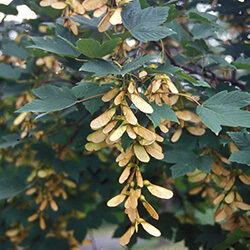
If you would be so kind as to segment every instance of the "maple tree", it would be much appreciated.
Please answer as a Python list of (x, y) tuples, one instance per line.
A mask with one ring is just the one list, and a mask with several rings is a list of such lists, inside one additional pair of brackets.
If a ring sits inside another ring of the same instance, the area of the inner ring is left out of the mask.
[[(14, 249), (18, 247), (33, 249), (75, 249), (92, 243), (86, 236), (89, 230), (99, 228), (106, 222), (118, 225), (113, 237), (119, 237), (121, 246), (133, 247), (138, 237), (146, 239), (152, 236), (166, 238), (174, 242), (183, 241), (189, 249), (229, 249), (248, 249), (250, 236), (249, 197), (250, 134), (248, 130), (250, 126), (249, 61), (249, 38), (247, 34), (247, 26), (250, 4), (245, 1), (229, 0), (202, 1), (202, 6), (195, 0), (186, 1), (106, 0), (42, 0), (26, 1), (18, 0), (6, 5), (0, 5), (0, 12), (5, 13), (0, 25), (1, 31), (0, 96), (1, 100), (0, 135), (0, 226), (0, 249)], [(37, 14), (37, 18), (17, 23), (5, 20), (10, 14), (17, 15), (16, 7), (24, 3)], [(203, 6), (206, 11), (198, 11)]]

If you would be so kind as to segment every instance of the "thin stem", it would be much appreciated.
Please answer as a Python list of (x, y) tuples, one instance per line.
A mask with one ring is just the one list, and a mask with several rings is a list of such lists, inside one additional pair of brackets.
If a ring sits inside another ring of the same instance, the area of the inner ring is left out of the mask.
[(77, 103), (79, 103), (92, 99), (96, 97), (102, 96), (103, 95), (107, 93), (102, 93), (100, 94), (96, 94), (98, 95), (91, 96), (87, 98), (82, 99), (77, 101)]
[(109, 33), (105, 32), (103, 33), (109, 38), (107, 39), (112, 40), (112, 38), (107, 34)]
[(85, 59), (81, 59), (75, 58), (75, 60), (82, 62), (87, 62), (89, 60)]
[(196, 100), (192, 97), (188, 95), (181, 93), (173, 93), (173, 94), (186, 97), (186, 98), (191, 100), (197, 104), (197, 105), (201, 106), (201, 104)]

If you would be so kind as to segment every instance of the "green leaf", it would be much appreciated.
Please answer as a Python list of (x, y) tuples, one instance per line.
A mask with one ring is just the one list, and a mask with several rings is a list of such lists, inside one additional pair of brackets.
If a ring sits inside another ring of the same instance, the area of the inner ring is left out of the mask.
[(194, 24), (192, 29), (191, 31), (192, 35), (193, 33), (194, 39), (201, 39), (199, 38), (207, 39), (209, 37), (216, 37), (216, 31), (218, 31), (218, 28), (211, 24), (202, 22), (204, 23), (198, 23)]
[(17, 15), (18, 13), (18, 11), (16, 10), (17, 9), (8, 5), (2, 4), (0, 4), (0, 12), (1, 12), (7, 15)]
[(119, 68), (115, 65), (107, 61), (103, 60), (93, 59), (95, 60), (90, 60), (82, 65), (82, 67), (78, 70), (83, 71), (94, 73), (94, 76), (104, 76), (112, 74), (119, 74), (120, 72)]
[(94, 73), (94, 76), (104, 76), (112, 74), (123, 75), (130, 72), (134, 71), (138, 69), (144, 65), (152, 60), (152, 56), (151, 55), (147, 55), (145, 56), (140, 56), (133, 60), (129, 63), (125, 64), (124, 66), (120, 68), (116, 65), (110, 62), (104, 60), (98, 59), (89, 60), (88, 62), (84, 63), (80, 69), (79, 70), (90, 72)]
[(222, 128), (221, 126), (230, 126), (235, 127), (239, 126), (246, 127), (250, 127), (250, 112), (244, 110), (240, 110), (240, 108), (244, 107), (250, 104), (250, 94), (246, 92), (238, 91), (227, 92), (227, 90), (220, 92), (205, 101), (202, 105), (197, 107), (196, 111), (200, 118), (203, 123), (216, 134), (220, 132)]
[(28, 53), (14, 41), (13, 40), (5, 39), (2, 42), (2, 46), (1, 51), (2, 49), (3, 54), (10, 56), (19, 57), (17, 58), (26, 59), (28, 56), (29, 58), (29, 53)]
[(159, 26), (165, 22), (168, 16), (169, 7), (157, 7), (153, 8), (153, 7), (146, 8), (142, 10), (140, 4), (138, 0), (135, 0), (124, 7), (122, 11), (122, 17), (124, 26), (127, 28), (136, 39), (143, 42), (152, 41), (156, 41), (170, 35), (175, 34), (173, 30), (164, 26)]
[(211, 86), (206, 82), (201, 80), (197, 80), (190, 75), (184, 73), (180, 71), (176, 71), (178, 72), (174, 72), (174, 74), (188, 81), (194, 85), (194, 86), (198, 86), (211, 88)]
[(234, 132), (228, 132), (229, 135), (241, 150), (239, 151), (235, 151), (233, 152), (228, 160), (232, 162), (236, 162), (242, 164), (250, 165), (250, 133)]
[(12, 177), (6, 176), (1, 178), (0, 179), (0, 200), (2, 199), (6, 199), (12, 197), (16, 195), (25, 189), (26, 186), (23, 179), (19, 178), (16, 176)]
[(241, 150), (239, 151), (234, 151), (231, 155), (228, 160), (232, 162), (236, 162), (241, 164), (245, 164), (249, 166), (250, 166), (250, 150)]
[(231, 63), (235, 66), (236, 66), (237, 69), (243, 69), (250, 70), (250, 58), (243, 58), (241, 57), (239, 58), (235, 61)]
[(34, 43), (34, 45), (31, 45), (27, 47), (30, 48), (34, 48), (43, 50), (54, 53), (60, 55), (71, 57), (77, 57), (81, 54), (73, 48), (66, 42), (62, 39), (58, 37), (51, 38), (35, 37), (31, 37), (31, 38)]
[(67, 17), (67, 18), (72, 20), (82, 25), (81, 26), (81, 27), (89, 30), (97, 30), (98, 25), (102, 18), (102, 17), (97, 18), (95, 17), (94, 17), (90, 19), (85, 17), (81, 15), (74, 15), (76, 16)]
[[(201, 228), (202, 232), (198, 238), (197, 237), (196, 242), (198, 242), (203, 243), (204, 249), (208, 250), (209, 249), (213, 249), (214, 246), (220, 242), (224, 240), (225, 240), (225, 236), (222, 231), (219, 225), (217, 223), (215, 226), (209, 225), (205, 225)], [(205, 213), (201, 215), (204, 217), (206, 217)], [(212, 217), (213, 219), (213, 216)], [(214, 240), (211, 240), (212, 239)]]
[(151, 73), (163, 73), (161, 74), (165, 73), (170, 74), (174, 73), (181, 70), (179, 69), (181, 68), (172, 65), (168, 60), (164, 63), (166, 64), (159, 64), (159, 65), (156, 69), (148, 68), (147, 69), (148, 72)]
[(14, 133), (13, 134), (9, 134), (5, 135), (1, 138), (1, 142), (2, 140), (4, 141), (0, 143), (0, 149), (9, 147), (13, 147), (20, 143), (21, 142), (20, 137), (18, 134)]
[(179, 123), (179, 122), (176, 116), (174, 111), (172, 110), (170, 106), (166, 104), (162, 106), (158, 106), (158, 105), (154, 103), (150, 103), (150, 104), (153, 108), (154, 112), (151, 114), (147, 114), (147, 116), (153, 123), (154, 127), (157, 127), (161, 122), (161, 118), (172, 121)]
[[(80, 82), (78, 85), (72, 88), (72, 91), (77, 98), (86, 98), (100, 94), (102, 94), (107, 92), (115, 85), (111, 84), (108, 84), (100, 85), (96, 83), (92, 82)], [(94, 98), (83, 102), (83, 104), (88, 111), (92, 114), (98, 110), (98, 109), (104, 105), (104, 103), (101, 99), (101, 96), (99, 96)]]
[(211, 24), (212, 24), (216, 21), (217, 17), (213, 15), (203, 12), (200, 12), (195, 9), (189, 11), (188, 16), (192, 19), (196, 20), (200, 22), (205, 22)]
[(77, 41), (77, 50), (84, 55), (91, 58), (101, 58), (106, 55), (112, 53), (120, 41), (120, 38), (112, 39), (114, 40), (109, 40), (108, 42), (101, 44), (96, 40), (90, 38), (88, 39), (81, 39)]
[(124, 133), (121, 139), (121, 142), (123, 150), (124, 150), (125, 152), (129, 145), (130, 146), (133, 142), (133, 140), (129, 137), (127, 133)]
[(244, 231), (241, 231), (240, 228), (237, 228), (235, 231), (231, 232), (226, 235), (226, 239), (222, 242), (216, 245), (213, 249), (214, 250), (215, 250), (227, 249), (235, 243), (239, 242), (240, 239), (245, 238), (243, 237), (249, 238), (249, 233)]
[(191, 151), (173, 150), (174, 151), (169, 150), (171, 151), (168, 151), (164, 154), (165, 156), (163, 160), (164, 161), (168, 163), (174, 163), (176, 164), (171, 167), (172, 176), (174, 179), (178, 177), (186, 175), (187, 173), (191, 173), (195, 171), (195, 169), (198, 169), (209, 174), (212, 166), (212, 159), (208, 156), (202, 156), (198, 157)]
[(249, 150), (250, 150), (250, 133), (236, 132), (229, 132), (227, 133), (237, 145), (240, 149)]
[(9, 65), (4, 63), (0, 63), (0, 78), (16, 80), (20, 78), (22, 72), (24, 72), (24, 70), (20, 68), (16, 67), (13, 67)]
[(59, 111), (67, 108), (72, 106), (77, 103), (77, 99), (73, 93), (72, 92), (72, 91), (67, 88), (63, 87), (63, 88), (56, 87), (56, 86), (47, 85), (34, 90), (33, 89), (33, 93), (41, 99), (38, 99), (32, 100), (32, 102), (26, 104), (15, 112), (19, 112), (17, 113), (26, 112), (30, 112), (47, 113), (55, 111)]
[(79, 38), (72, 33), (74, 32), (71, 32), (68, 28), (58, 24), (57, 22), (56, 27), (56, 36), (57, 36), (63, 40), (67, 43), (72, 47), (76, 49), (76, 43), (78, 39)]

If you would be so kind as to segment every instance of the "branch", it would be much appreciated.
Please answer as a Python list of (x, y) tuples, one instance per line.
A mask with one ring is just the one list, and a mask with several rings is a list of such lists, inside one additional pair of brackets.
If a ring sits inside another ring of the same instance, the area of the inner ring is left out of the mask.
[[(242, 90), (246, 89), (244, 85), (239, 83), (236, 79), (231, 78), (229, 79), (221, 77), (216, 76), (213, 72), (207, 69), (202, 69), (204, 68), (200, 65), (197, 66), (203, 70), (201, 71), (199, 71), (195, 69), (185, 65), (183, 65), (175, 61), (175, 60), (171, 54), (167, 46), (165, 45), (164, 47), (166, 56), (170, 61), (172, 65), (179, 67), (188, 72), (192, 74), (196, 74), (206, 78), (210, 80), (212, 80), (218, 83), (219, 82), (230, 82), (233, 86), (237, 86)], [(160, 43), (159, 42), (155, 42), (155, 43), (160, 50), (162, 48)]]

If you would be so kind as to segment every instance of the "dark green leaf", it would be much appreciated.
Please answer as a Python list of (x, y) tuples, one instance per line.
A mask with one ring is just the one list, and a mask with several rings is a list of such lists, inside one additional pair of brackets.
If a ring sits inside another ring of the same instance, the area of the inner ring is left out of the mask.
[[(198, 238), (197, 237), (196, 242), (199, 242), (203, 244), (205, 250), (207, 250), (211, 249), (217, 244), (225, 239), (225, 235), (223, 234), (219, 225), (212, 226), (210, 225), (204, 225), (201, 230), (202, 230), (202, 232)], [(211, 240), (212, 239), (214, 240)]]
[(67, 43), (74, 48), (75, 48), (76, 42), (78, 39), (78, 37), (73, 34), (68, 28), (58, 24), (56, 26), (56, 35)]
[(20, 47), (15, 41), (11, 40), (5, 39), (2, 42), (2, 46), (1, 51), (2, 49), (3, 54), (10, 56), (19, 57), (17, 58), (25, 59), (30, 56), (29, 55), (22, 47)]
[(133, 144), (133, 140), (129, 137), (127, 133), (124, 133), (121, 139), (121, 142), (123, 150), (126, 151), (126, 149), (127, 149), (129, 145), (131, 145), (132, 142)]
[(212, 15), (204, 12), (200, 12), (194, 9), (194, 10), (189, 11), (188, 16), (189, 14), (189, 17), (200, 22), (204, 22), (208, 23), (213, 24), (216, 20), (217, 19), (215, 15)]
[(20, 68), (16, 67), (13, 67), (9, 65), (4, 63), (0, 63), (0, 78), (9, 79), (11, 79), (16, 80), (20, 78), (21, 74), (24, 70)]
[(49, 38), (37, 37), (31, 37), (31, 38), (34, 43), (34, 45), (31, 45), (27, 47), (30, 48), (34, 48), (43, 50), (51, 52), (57, 54), (72, 57), (77, 57), (81, 54), (73, 48), (66, 42), (62, 39), (58, 37), (52, 38), (54, 39)]
[(214, 250), (228, 249), (230, 246), (237, 242), (241, 239), (245, 237), (249, 238), (249, 233), (244, 231), (241, 231), (240, 228), (237, 228), (236, 230), (227, 234), (226, 239), (222, 242), (216, 245), (213, 249)]
[(195, 86), (207, 87), (211, 88), (211, 86), (206, 82), (201, 80), (197, 80), (190, 75), (184, 73), (180, 71), (178, 71), (174, 73), (176, 75), (190, 82)]
[(122, 17), (124, 26), (128, 29), (135, 38), (143, 42), (152, 41), (156, 41), (160, 39), (175, 33), (175, 31), (164, 26), (158, 26), (165, 22), (168, 16), (169, 7), (154, 7), (156, 8), (151, 7), (143, 9), (141, 9), (139, 1), (135, 0), (124, 7), (122, 11)]
[(175, 165), (174, 165), (170, 168), (172, 173), (172, 177), (175, 178), (186, 175), (187, 173), (191, 173), (195, 171), (195, 169), (198, 169), (209, 174), (212, 166), (212, 160), (209, 156), (204, 156), (196, 157), (196, 155), (191, 151), (174, 150), (174, 151), (169, 150), (164, 154), (165, 156), (163, 161), (167, 162), (168, 163), (175, 163)]
[(40, 88), (33, 90), (33, 92), (36, 96), (40, 98), (41, 99), (36, 99), (29, 103), (24, 105), (23, 107), (16, 111), (17, 112), (21, 113), (22, 112), (33, 112), (46, 113), (55, 111), (59, 111), (72, 106), (75, 104), (77, 99), (73, 93), (68, 89), (64, 87), (62, 88), (61, 88), (55, 86), (47, 85)]
[(243, 69), (250, 70), (250, 58), (243, 58), (241, 57), (239, 58), (235, 61), (231, 63), (235, 66), (236, 66), (237, 69)]
[(197, 107), (196, 113), (200, 116), (202, 122), (215, 133), (218, 134), (221, 130), (222, 125), (226, 126), (230, 126), (237, 127), (237, 126), (250, 127), (250, 112), (243, 110), (238, 109), (244, 107), (250, 104), (250, 94), (246, 92), (238, 91), (226, 92), (228, 91), (222, 91), (213, 96), (204, 102), (203, 105)]
[(88, 62), (84, 63), (80, 70), (88, 72), (93, 72), (95, 77), (96, 76), (104, 76), (112, 74), (124, 75), (125, 74), (136, 70), (152, 60), (152, 56), (151, 55), (148, 55), (144, 56), (140, 56), (130, 62), (126, 64), (121, 68), (120, 68), (114, 64), (104, 60), (99, 59), (89, 60)]
[(104, 76), (112, 74), (116, 74), (120, 73), (119, 68), (115, 65), (104, 60), (100, 60), (94, 59), (96, 60), (89, 60), (88, 62), (84, 63), (80, 69), (80, 70), (88, 72), (94, 73), (94, 76)]
[(250, 150), (242, 150), (238, 151), (234, 151), (231, 155), (228, 160), (232, 162), (236, 162), (241, 164), (245, 164), (250, 166)]
[(90, 19), (85, 17), (81, 15), (77, 15), (75, 16), (67, 17), (67, 18), (72, 20), (82, 25), (81, 26), (81, 27), (86, 29), (93, 30), (97, 30), (97, 27), (102, 18), (103, 17), (98, 18), (94, 17)]
[(170, 106), (166, 104), (162, 106), (158, 106), (158, 105), (154, 103), (150, 103), (150, 104), (153, 108), (154, 112), (151, 114), (147, 114), (147, 116), (153, 123), (154, 127), (157, 127), (161, 122), (161, 118), (172, 121), (179, 123), (179, 122), (176, 116), (174, 111), (172, 110)]
[(240, 149), (246, 150), (250, 150), (250, 133), (236, 132), (228, 132), (228, 134), (237, 145)]
[(17, 15), (18, 13), (18, 11), (16, 10), (17, 9), (8, 5), (2, 4), (0, 4), (0, 12), (1, 12), (7, 15)]
[[(113, 84), (108, 84), (100, 85), (96, 83), (92, 82), (80, 82), (78, 85), (73, 88), (72, 87), (72, 91), (77, 98), (86, 98), (100, 94), (103, 94), (109, 91)], [(99, 96), (94, 98), (83, 102), (83, 104), (88, 111), (92, 114), (97, 111), (100, 107), (104, 105), (103, 101), (101, 100), (101, 96)]]
[(77, 50), (84, 55), (91, 58), (101, 58), (106, 55), (112, 53), (113, 51), (120, 41), (120, 39), (118, 38), (111, 40), (108, 41), (108, 42), (101, 44), (96, 40), (90, 38), (88, 39), (81, 39), (77, 41)]
[(16, 195), (25, 189), (25, 185), (24, 180), (21, 179), (17, 177), (12, 177), (14, 178), (8, 177), (3, 177), (1, 178), (0, 179), (0, 200), (12, 197)]
[(18, 134), (14, 133), (12, 134), (10, 134), (4, 135), (1, 139), (2, 142), (2, 140), (5, 141), (0, 143), (0, 149), (2, 148), (13, 147), (20, 143), (21, 142), (20, 137)]

